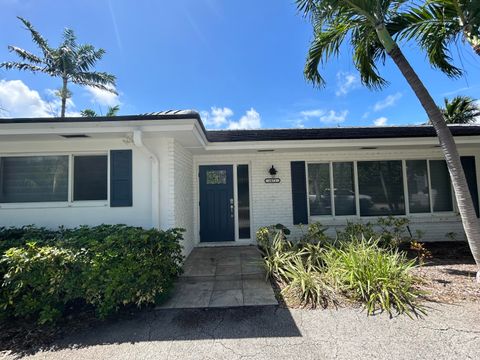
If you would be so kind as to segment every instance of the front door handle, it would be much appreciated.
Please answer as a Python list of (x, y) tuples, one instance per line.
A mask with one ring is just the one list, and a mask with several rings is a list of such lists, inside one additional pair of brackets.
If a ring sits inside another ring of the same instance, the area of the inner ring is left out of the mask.
[(232, 197), (230, 200), (230, 214), (231, 218), (234, 218), (234, 200)]

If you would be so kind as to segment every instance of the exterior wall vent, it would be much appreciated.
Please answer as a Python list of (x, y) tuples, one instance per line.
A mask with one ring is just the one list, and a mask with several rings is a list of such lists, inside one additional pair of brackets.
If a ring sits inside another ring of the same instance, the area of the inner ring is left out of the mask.
[(69, 139), (76, 138), (89, 138), (90, 136), (83, 134), (70, 134), (66, 135), (60, 135), (61, 137)]

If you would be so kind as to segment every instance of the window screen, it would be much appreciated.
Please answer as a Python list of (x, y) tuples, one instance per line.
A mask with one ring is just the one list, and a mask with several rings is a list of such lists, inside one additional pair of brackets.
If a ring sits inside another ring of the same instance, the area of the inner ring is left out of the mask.
[(97, 155), (93, 156), (74, 156), (74, 194), (73, 199), (74, 201), (97, 200), (107, 200), (107, 175), (108, 159), (106, 155)]
[(42, 202), (68, 201), (68, 156), (30, 156), (26, 157), (8, 157), (0, 158), (0, 202), (5, 203)]
[(333, 164), (334, 201), (335, 207), (335, 216), (356, 215), (356, 206), (354, 184), (353, 162), (339, 162)]
[(330, 183), (330, 165), (326, 162), (321, 164), (308, 164), (308, 176), (309, 192), (308, 196), (310, 208), (310, 215), (332, 215)]
[(410, 213), (430, 213), (430, 203), (429, 186), (427, 166), (427, 160), (406, 160), (407, 172), (407, 181), (409, 201), (409, 209)]
[(359, 190), (360, 212), (361, 216), (372, 216), (401, 215), (405, 215), (404, 191), (403, 184), (402, 165), (402, 161), (365, 161), (363, 162), (358, 162), (358, 174)]
[(431, 191), (433, 210), (434, 212), (451, 211), (453, 210), (453, 205), (451, 187), (450, 179), (448, 169), (445, 160), (429, 160), (430, 167), (431, 185)]

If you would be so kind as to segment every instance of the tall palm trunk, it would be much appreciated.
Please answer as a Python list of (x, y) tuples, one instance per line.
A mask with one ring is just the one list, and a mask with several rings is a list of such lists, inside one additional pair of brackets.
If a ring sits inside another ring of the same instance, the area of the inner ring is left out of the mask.
[(68, 80), (65, 76), (63, 79), (62, 77), (63, 83), (63, 84), (61, 92), (61, 118), (63, 118), (65, 117), (66, 107), (66, 103), (68, 95), (68, 90), (67, 86)]
[(386, 29), (383, 25), (378, 25), (376, 29), (380, 40), (385, 48), (387, 52), (399, 69), (416, 95), (426, 112), (437, 134), (450, 174), (460, 214), (467, 239), (478, 269), (477, 274), (477, 282), (480, 282), (480, 225), (476, 215), (471, 196), (461, 162), (453, 136), (444, 119), (442, 114), (424, 85)]

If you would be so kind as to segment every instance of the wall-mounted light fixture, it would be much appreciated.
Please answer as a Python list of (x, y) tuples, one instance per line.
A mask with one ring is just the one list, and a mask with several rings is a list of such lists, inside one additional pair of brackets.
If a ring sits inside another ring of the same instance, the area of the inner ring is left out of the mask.
[(278, 172), (275, 168), (273, 164), (270, 169), (268, 171), (271, 176), (275, 176)]

